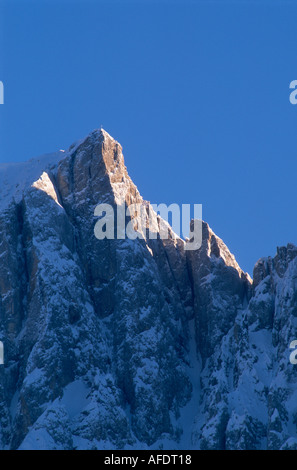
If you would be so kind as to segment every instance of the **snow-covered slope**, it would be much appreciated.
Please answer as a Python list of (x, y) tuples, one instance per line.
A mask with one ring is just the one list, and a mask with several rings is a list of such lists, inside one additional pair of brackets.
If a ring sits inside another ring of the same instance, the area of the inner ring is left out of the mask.
[[(240, 449), (245, 448), (297, 448), (297, 406), (296, 393), (297, 369), (289, 361), (289, 342), (297, 337), (297, 248), (292, 245), (278, 250), (277, 257), (260, 260), (255, 267), (254, 283), (240, 268), (224, 243), (203, 222), (203, 243), (198, 251), (184, 251), (184, 242), (170, 233), (169, 239), (99, 240), (94, 237), (94, 209), (99, 203), (122, 204), (138, 203), (148, 207), (130, 178), (124, 164), (121, 146), (103, 130), (97, 130), (65, 151), (26, 162), (0, 166), (0, 336), (5, 348), (5, 365), (0, 367), (0, 447), (25, 449), (194, 448)], [(155, 230), (159, 230), (160, 220), (155, 219)]]
[(32, 183), (39, 178), (43, 171), (53, 166), (62, 159), (65, 154), (62, 150), (58, 152), (44, 155), (40, 157), (32, 159), (26, 162), (4, 164), (0, 164), (0, 211), (3, 212), (12, 201), (18, 203), (21, 201), (24, 190), (29, 187)]

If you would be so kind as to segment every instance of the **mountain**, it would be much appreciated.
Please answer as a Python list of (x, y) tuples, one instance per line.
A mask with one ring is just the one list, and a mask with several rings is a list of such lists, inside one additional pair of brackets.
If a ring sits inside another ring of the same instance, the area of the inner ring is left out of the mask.
[[(177, 237), (169, 227), (169, 239), (156, 238), (99, 240), (94, 236), (95, 208), (100, 203), (122, 206), (136, 203), (148, 208), (150, 203), (144, 201), (127, 173), (120, 144), (101, 129), (90, 133), (85, 139), (74, 144), (66, 152), (62, 151), (22, 163), (0, 166), (0, 339), (4, 345), (5, 364), (0, 367), (0, 449), (297, 449), (297, 366), (290, 363), (290, 343), (297, 338), (297, 248), (290, 244), (277, 250), (276, 257), (260, 259), (254, 268), (253, 281), (241, 270), (232, 254), (206, 223), (202, 223), (202, 246), (197, 250), (185, 250), (185, 241)], [(162, 220), (155, 215), (155, 231), (159, 233)]]

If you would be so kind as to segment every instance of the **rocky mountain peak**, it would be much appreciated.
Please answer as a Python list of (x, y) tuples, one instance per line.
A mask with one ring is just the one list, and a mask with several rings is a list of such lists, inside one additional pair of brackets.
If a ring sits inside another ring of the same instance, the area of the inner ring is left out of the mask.
[(257, 262), (254, 268), (253, 275), (253, 279), (254, 287), (257, 287), (260, 282), (264, 280), (267, 276), (275, 274), (282, 278), (287, 270), (290, 264), (297, 256), (297, 247), (293, 244), (289, 243), (287, 246), (277, 247), (277, 252), (274, 258), (270, 257), (260, 258)]
[(297, 248), (293, 245), (278, 249), (276, 257), (259, 260), (254, 271), (254, 285), (241, 269), (228, 248), (206, 223), (202, 223), (202, 246), (198, 250), (184, 251), (185, 242), (171, 233), (168, 239), (97, 239), (94, 234), (94, 209), (99, 203), (126, 204), (137, 202), (147, 207), (127, 172), (121, 146), (102, 129), (92, 132), (83, 140), (72, 145), (68, 151), (55, 153), (24, 163), (0, 166), (0, 340), (4, 345), (5, 365), (0, 367), (0, 449), (103, 449), (107, 448), (228, 449), (297, 449), (297, 370), (289, 361), (289, 343), (297, 337)]
[[(120, 204), (130, 204), (134, 202), (142, 202), (142, 199), (136, 187), (131, 180), (126, 169), (121, 145), (115, 140), (103, 129), (99, 129), (92, 132), (83, 140), (70, 147), (66, 158), (59, 163), (57, 179), (63, 194), (67, 197), (70, 189), (69, 184), (74, 185), (71, 192), (85, 196), (86, 190), (93, 201), (97, 200), (97, 204), (104, 202)], [(72, 176), (72, 181), (67, 183), (64, 180), (65, 176), (70, 172)]]

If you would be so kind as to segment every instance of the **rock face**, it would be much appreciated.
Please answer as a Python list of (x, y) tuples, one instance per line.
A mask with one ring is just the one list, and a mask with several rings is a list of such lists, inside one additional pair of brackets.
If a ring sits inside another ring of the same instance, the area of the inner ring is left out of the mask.
[[(255, 267), (253, 282), (240, 268), (226, 246), (203, 221), (202, 227), (203, 239), (201, 249), (194, 251), (185, 250), (185, 243), (169, 230), (169, 239), (131, 239), (98, 240), (94, 235), (94, 209), (100, 203), (122, 206), (137, 202), (148, 209), (149, 203), (143, 200), (125, 169), (121, 146), (103, 130), (97, 130), (65, 151), (25, 163), (0, 166), (0, 340), (4, 342), (5, 364), (0, 369), (0, 449), (107, 449), (128, 448), (204, 449), (297, 449), (297, 367), (289, 362), (290, 342), (297, 338), (297, 248), (292, 245), (279, 249), (275, 258), (261, 259)], [(155, 230), (158, 235), (162, 220), (155, 216)]]

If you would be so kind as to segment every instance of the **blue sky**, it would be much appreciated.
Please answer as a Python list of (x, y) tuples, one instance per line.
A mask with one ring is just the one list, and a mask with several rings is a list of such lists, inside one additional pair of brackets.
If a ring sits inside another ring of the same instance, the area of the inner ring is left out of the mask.
[(101, 125), (122, 144), (128, 171), (144, 197), (154, 203), (203, 203), (203, 217), (227, 244), (243, 268), (251, 273), (255, 262), (260, 256), (275, 255), (276, 247), (290, 242), (297, 243), (297, 107), (289, 103), (289, 83), (297, 78), (297, 2), (255, 1), (123, 1), (30, 1), (0, 0), (0, 79), (5, 85), (5, 104), (0, 106), (0, 162), (25, 160), (37, 155), (64, 148)]

